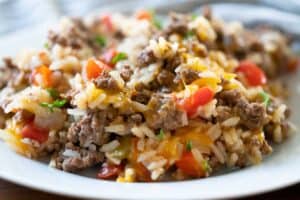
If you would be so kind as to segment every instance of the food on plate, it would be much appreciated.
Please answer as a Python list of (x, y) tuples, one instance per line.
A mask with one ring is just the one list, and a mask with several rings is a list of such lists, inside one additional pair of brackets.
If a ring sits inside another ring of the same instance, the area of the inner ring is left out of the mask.
[(286, 88), (280, 79), (281, 75), (297, 70), (298, 60), (289, 47), (290, 40), (283, 32), (267, 27), (245, 28), (240, 22), (225, 22), (212, 16), (208, 9), (202, 15), (171, 13), (167, 21), (162, 21), (153, 11), (141, 10), (130, 16), (118, 14), (103, 14), (83, 19), (63, 18), (59, 26), (49, 32), (47, 41), (42, 49), (24, 51), (14, 58), (5, 58), (1, 69), (0, 84), (0, 134), (2, 139), (17, 152), (34, 159), (50, 156), (49, 166), (69, 172), (76, 172), (92, 167), (98, 170), (94, 177), (122, 182), (140, 182), (182, 180), (207, 177), (224, 168), (239, 168), (260, 163), (265, 155), (272, 153), (272, 144), (283, 142), (291, 132), (291, 124), (288, 119), (290, 111), (284, 100), (287, 96)]

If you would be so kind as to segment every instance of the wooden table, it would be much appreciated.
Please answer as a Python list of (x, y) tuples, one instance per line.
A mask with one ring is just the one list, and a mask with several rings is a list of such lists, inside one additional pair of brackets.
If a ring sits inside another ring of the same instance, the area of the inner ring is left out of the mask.
[[(3, 200), (57, 200), (71, 200), (74, 198), (69, 198), (50, 194), (30, 189), (10, 183), (6, 181), (0, 180), (0, 199)], [(300, 199), (300, 184), (296, 185), (288, 188), (273, 192), (261, 195), (245, 198), (248, 199), (259, 199), (263, 200), (268, 199), (296, 199)]]

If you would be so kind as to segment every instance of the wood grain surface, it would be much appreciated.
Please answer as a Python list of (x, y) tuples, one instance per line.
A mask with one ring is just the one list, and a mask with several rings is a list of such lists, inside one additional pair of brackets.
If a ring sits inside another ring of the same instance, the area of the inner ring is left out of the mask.
[[(20, 186), (8, 182), (3, 180), (0, 180), (0, 200), (70, 200), (74, 199), (75, 200), (75, 198), (70, 198), (46, 193)], [(244, 198), (245, 200), (250, 199), (262, 199), (260, 200), (270, 199), (274, 200), (275, 199), (300, 199), (300, 184), (280, 190), (273, 192), (261, 195), (254, 196), (246, 198)]]

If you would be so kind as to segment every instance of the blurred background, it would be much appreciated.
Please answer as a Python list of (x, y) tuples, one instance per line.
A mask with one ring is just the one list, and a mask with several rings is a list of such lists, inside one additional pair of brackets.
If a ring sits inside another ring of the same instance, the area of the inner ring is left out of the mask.
[[(89, 14), (90, 11), (100, 7), (107, 6), (112, 6), (121, 2), (126, 6), (126, 2), (130, 2), (132, 1), (104, 0), (41, 0), (0, 0), (0, 36), (8, 34), (12, 32), (16, 32), (26, 28), (42, 24), (49, 24), (64, 15), (79, 16)], [(237, 1), (231, 0), (230, 2), (245, 2), (253, 4), (261, 4), (295, 13), (300, 14), (300, 0), (255, 0)], [(135, 1), (141, 6), (145, 5), (151, 2), (152, 5), (157, 4), (167, 4), (179, 2), (185, 2), (190, 1), (188, 0), (173, 0), (169, 1), (153, 0), (149, 0), (147, 1)], [(219, 1), (199, 0), (196, 2), (221, 2)], [(195, 2), (195, 0), (190, 0), (191, 1)]]

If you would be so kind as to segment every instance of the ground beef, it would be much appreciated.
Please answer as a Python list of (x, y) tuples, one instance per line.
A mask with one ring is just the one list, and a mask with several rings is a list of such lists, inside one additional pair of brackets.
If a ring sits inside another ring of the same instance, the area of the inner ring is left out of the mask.
[(146, 49), (144, 50), (140, 53), (140, 54), (137, 59), (138, 61), (138, 66), (142, 66), (140, 67), (146, 66), (150, 64), (155, 62), (157, 59), (154, 54), (152, 50)]
[(157, 79), (158, 83), (161, 85), (166, 86), (170, 86), (173, 82), (174, 77), (175, 79), (175, 75), (169, 71), (165, 70), (163, 70), (158, 74)]
[(131, 122), (135, 124), (139, 124), (143, 122), (144, 119), (142, 114), (140, 113), (134, 113), (128, 116), (128, 122)]
[(143, 104), (147, 104), (149, 101), (151, 97), (151, 92), (145, 89), (141, 89), (143, 90), (140, 90), (133, 92), (131, 96), (131, 100), (136, 101)]
[[(103, 153), (98, 151), (97, 148), (91, 149), (82, 148), (78, 147), (71, 143), (67, 143), (65, 146), (65, 149), (64, 149), (58, 153), (54, 159), (56, 168), (62, 169), (65, 171), (71, 172), (75, 172), (95, 165), (103, 161), (104, 156)], [(71, 150), (73, 151), (78, 155), (74, 156), (64, 155), (65, 150)]]
[(3, 61), (4, 65), (0, 68), (0, 88), (2, 88), (6, 86), (15, 76), (18, 71), (17, 72), (17, 68), (13, 63), (11, 58), (4, 58)]
[(8, 68), (0, 68), (0, 89), (4, 88), (11, 79), (12, 81), (12, 77), (14, 76), (14, 70), (12, 70)]
[(187, 28), (188, 23), (188, 20), (186, 16), (180, 14), (172, 13), (171, 14), (171, 21), (170, 23), (165, 30), (165, 34), (168, 35), (172, 34), (173, 33), (177, 33), (183, 35), (188, 31), (188, 26)]
[(6, 115), (3, 110), (4, 109), (0, 108), (0, 128), (3, 129), (5, 128), (6, 116)]
[(199, 77), (198, 73), (190, 69), (184, 69), (180, 71), (179, 74), (178, 73), (176, 79), (183, 80), (185, 84), (189, 84), (193, 82), (194, 81), (199, 78)]
[(175, 55), (175, 56), (164, 61), (164, 68), (167, 70), (171, 72), (175, 72), (175, 70), (181, 63), (181, 59), (179, 55)]
[(114, 37), (117, 39), (121, 40), (125, 38), (125, 34), (120, 30), (116, 30), (114, 34)]
[(133, 72), (130, 67), (129, 65), (125, 65), (121, 70), (120, 75), (124, 81), (129, 81), (131, 76), (133, 73)]
[(18, 90), (22, 88), (27, 85), (28, 85), (28, 74), (27, 76), (24, 72), (20, 72), (17, 66), (10, 57), (8, 57), (3, 59), (4, 64), (5, 65), (0, 67), (0, 89), (6, 86), (11, 87)]
[(97, 88), (113, 90), (119, 90), (119, 86), (116, 80), (111, 77), (108, 72), (104, 72), (103, 74), (102, 72), (102, 75), (93, 80), (93, 82), (96, 86)]
[(86, 155), (83, 156), (78, 158), (79, 157), (71, 157), (64, 160), (62, 164), (62, 169), (65, 171), (73, 172), (87, 168), (92, 166), (102, 161), (103, 160), (103, 155), (102, 154), (94, 152), (89, 152), (87, 151)]
[(217, 118), (221, 121), (223, 121), (227, 119), (233, 115), (236, 115), (240, 117), (240, 123), (244, 126), (250, 129), (255, 129), (261, 127), (265, 121), (266, 115), (266, 110), (264, 106), (262, 104), (258, 103), (252, 103), (248, 102), (245, 98), (241, 96), (240, 92), (236, 90), (226, 90), (228, 91), (223, 91), (218, 94), (217, 96), (218, 102), (217, 113)]
[(231, 107), (236, 105), (239, 100), (241, 97), (241, 95), (239, 91), (235, 90), (226, 90), (221, 92), (217, 95), (218, 103), (221, 105), (227, 105)]
[(262, 126), (265, 120), (266, 115), (266, 111), (264, 106), (258, 103), (250, 103), (246, 100), (242, 98), (238, 100), (238, 101), (235, 108), (237, 114), (240, 116), (241, 122), (243, 125), (250, 129), (254, 129), (258, 128)]
[(22, 110), (18, 111), (14, 116), (14, 120), (15, 118), (16, 122), (22, 122), (20, 123), (28, 122), (32, 121), (34, 119), (34, 115), (33, 113), (26, 110)]
[(3, 60), (4, 63), (6, 67), (11, 68), (11, 69), (16, 68), (14, 69), (18, 68), (16, 64), (13, 62), (12, 58), (8, 57), (4, 57)]
[(164, 97), (160, 95), (154, 95), (151, 99), (148, 104), (151, 109), (152, 110), (148, 111), (145, 115), (146, 121), (149, 126), (150, 127), (154, 129), (174, 130), (176, 129), (184, 126), (188, 124), (187, 116), (185, 112), (177, 108), (175, 101), (172, 98), (168, 97)]
[(92, 143), (92, 142), (98, 145), (101, 145), (106, 142), (106, 136), (104, 133), (104, 126), (106, 125), (107, 117), (107, 112), (103, 111), (93, 111), (95, 112), (90, 112), (80, 120), (71, 124), (70, 128), (69, 128), (67, 136), (69, 140), (73, 143), (79, 143), (80, 146), (85, 147)]
[(82, 20), (77, 18), (72, 18), (74, 19), (71, 19), (73, 24), (61, 33), (57, 33), (53, 31), (49, 31), (48, 35), (48, 39), (51, 46), (55, 44), (58, 44), (65, 47), (70, 47), (74, 49), (79, 49), (83, 47), (84, 46), (88, 46), (95, 50), (99, 50), (99, 45), (96, 44), (95, 40), (95, 36), (89, 31), (87, 26), (84, 24)]

